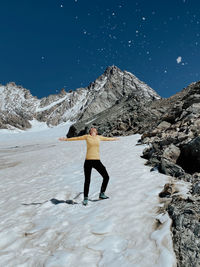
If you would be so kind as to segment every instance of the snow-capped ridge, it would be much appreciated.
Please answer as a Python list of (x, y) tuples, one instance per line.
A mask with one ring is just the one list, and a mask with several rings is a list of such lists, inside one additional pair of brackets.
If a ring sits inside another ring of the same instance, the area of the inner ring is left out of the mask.
[(103, 74), (99, 76), (96, 80), (92, 82), (85, 88), (78, 88), (73, 91), (66, 92), (63, 87), (58, 94), (52, 94), (46, 97), (39, 99), (31, 94), (29, 90), (20, 85), (16, 85), (15, 82), (8, 82), (5, 86), (1, 85), (0, 88), (0, 111), (4, 113), (0, 120), (0, 128), (8, 128), (9, 124), (19, 128), (24, 129), (31, 126), (29, 120), (37, 119), (38, 121), (45, 122), (50, 126), (54, 126), (69, 121), (76, 121), (85, 119), (101, 112), (114, 105), (118, 100), (127, 95), (128, 96), (132, 95), (146, 101), (161, 98), (155, 91), (132, 74), (126, 71), (122, 71), (117, 67), (113, 65), (107, 67)]

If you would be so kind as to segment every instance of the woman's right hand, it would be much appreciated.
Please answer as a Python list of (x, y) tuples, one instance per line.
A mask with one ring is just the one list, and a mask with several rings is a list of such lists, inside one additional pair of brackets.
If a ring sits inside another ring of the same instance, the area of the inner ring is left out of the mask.
[(65, 141), (66, 138), (65, 137), (61, 137), (57, 140), (64, 141)]

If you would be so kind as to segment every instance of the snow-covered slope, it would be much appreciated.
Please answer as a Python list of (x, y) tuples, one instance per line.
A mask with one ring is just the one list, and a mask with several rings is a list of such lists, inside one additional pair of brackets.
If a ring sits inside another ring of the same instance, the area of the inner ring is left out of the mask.
[[(39, 266), (50, 267), (75, 267), (79, 266), (88, 267), (97, 266), (122, 267), (175, 267), (175, 257), (173, 252), (170, 228), (170, 220), (167, 214), (157, 214), (162, 205), (159, 201), (158, 195), (169, 178), (157, 172), (150, 172), (150, 167), (144, 165), (145, 160), (140, 157), (145, 146), (136, 144), (141, 135), (134, 135), (120, 138), (120, 140), (113, 142), (101, 142), (100, 152), (102, 162), (108, 171), (110, 178), (106, 192), (110, 199), (94, 202), (89, 201), (89, 206), (82, 206), (84, 178), (83, 165), (86, 152), (86, 146), (85, 141), (66, 142), (59, 142), (57, 137), (64, 136), (71, 123), (37, 131), (29, 130), (25, 132), (15, 133), (9, 133), (7, 129), (0, 133), (0, 139), (4, 142), (0, 142), (1, 170), (0, 193), (1, 197), (0, 222), (0, 265), (8, 267), (20, 266), (27, 267)], [(92, 173), (89, 195), (89, 199), (97, 199), (102, 181), (100, 174), (94, 169)], [(74, 200), (77, 204), (68, 204)]]
[(0, 129), (7, 128), (13, 126), (21, 129), (25, 129), (31, 127), (29, 120), (37, 119), (39, 121), (45, 122), (49, 125), (54, 126), (67, 121), (76, 121), (85, 119), (105, 110), (115, 104), (117, 100), (121, 99), (123, 97), (132, 95), (136, 96), (140, 99), (147, 101), (160, 98), (160, 96), (151, 88), (132, 74), (126, 71), (122, 71), (114, 65), (106, 69), (104, 73), (93, 82), (87, 88), (79, 88), (74, 91), (66, 92), (63, 88), (60, 93), (39, 99), (31, 95), (30, 91), (12, 82), (7, 84), (6, 86), (0, 86)]

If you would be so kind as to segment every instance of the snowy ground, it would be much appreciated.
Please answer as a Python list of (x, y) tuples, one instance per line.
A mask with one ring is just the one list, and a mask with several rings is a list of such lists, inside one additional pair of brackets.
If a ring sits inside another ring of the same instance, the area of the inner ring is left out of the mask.
[[(144, 165), (145, 160), (140, 157), (145, 146), (136, 144), (141, 135), (134, 135), (126, 137), (121, 137), (118, 141), (102, 142), (100, 147), (101, 159), (109, 174), (110, 178), (106, 193), (110, 199), (94, 202), (89, 201), (89, 206), (82, 206), (84, 180), (83, 165), (86, 152), (86, 146), (85, 141), (62, 142), (58, 141), (58, 137), (65, 136), (70, 124), (49, 129), (41, 124), (34, 123), (34, 128), (25, 132), (11, 133), (5, 130), (0, 130), (0, 171), (1, 175), (0, 186), (0, 201), (1, 205), (0, 216), (0, 266), (14, 267), (18, 266), (29, 267), (75, 267), (79, 266), (126, 267), (154, 267), (158, 266), (167, 267), (175, 266), (175, 258), (172, 247), (169, 217), (165, 214), (158, 215), (157, 211), (160, 206), (158, 195), (169, 178), (157, 172), (150, 172), (150, 167)], [(97, 199), (102, 181), (100, 174), (93, 168), (89, 194), (89, 199)], [(64, 201), (73, 199), (79, 204), (68, 204)], [(163, 222), (157, 229), (156, 218)]]

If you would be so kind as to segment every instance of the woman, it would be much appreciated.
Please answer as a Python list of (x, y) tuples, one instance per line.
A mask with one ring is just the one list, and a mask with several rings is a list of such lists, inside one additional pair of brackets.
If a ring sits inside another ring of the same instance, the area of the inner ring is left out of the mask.
[(99, 196), (99, 199), (103, 199), (110, 198), (104, 194), (109, 180), (109, 176), (105, 167), (100, 160), (99, 149), (100, 140), (101, 141), (110, 141), (119, 140), (119, 138), (109, 137), (105, 137), (100, 135), (99, 136), (96, 128), (92, 127), (89, 131), (89, 134), (77, 137), (68, 138), (62, 137), (58, 139), (61, 141), (69, 141), (82, 140), (86, 140), (87, 146), (87, 151), (85, 160), (84, 165), (84, 172), (85, 176), (84, 189), (84, 196), (83, 205), (87, 205), (88, 203), (88, 196), (90, 183), (91, 173), (92, 168), (94, 168), (102, 175), (103, 179), (103, 180)]

